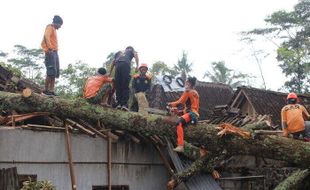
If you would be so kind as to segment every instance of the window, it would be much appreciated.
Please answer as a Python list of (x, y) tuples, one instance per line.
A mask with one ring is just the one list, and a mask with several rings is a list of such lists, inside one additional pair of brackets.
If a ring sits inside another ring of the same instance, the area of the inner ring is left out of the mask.
[[(112, 188), (110, 189), (115, 190), (129, 190), (129, 186), (127, 185), (112, 185)], [(108, 190), (108, 185), (103, 185), (105, 186), (94, 186), (93, 185), (92, 190)]]

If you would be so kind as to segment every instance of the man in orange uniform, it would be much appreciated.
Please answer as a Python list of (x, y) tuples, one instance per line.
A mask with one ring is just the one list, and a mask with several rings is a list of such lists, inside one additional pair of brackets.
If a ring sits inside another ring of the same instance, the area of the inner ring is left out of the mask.
[(63, 22), (62, 18), (60, 16), (56, 15), (55, 15), (53, 19), (53, 20), (52, 24), (47, 25), (45, 31), (43, 39), (41, 43), (41, 46), (45, 53), (45, 65), (47, 70), (45, 84), (45, 90), (42, 92), (48, 95), (55, 95), (54, 89), (55, 87), (55, 78), (59, 78), (59, 66), (58, 47), (58, 43), (56, 30), (60, 28), (62, 26)]
[(133, 76), (132, 84), (132, 88), (134, 92), (135, 96), (137, 100), (138, 106), (138, 112), (145, 116), (149, 115), (148, 114), (147, 108), (149, 108), (149, 104), (147, 99), (146, 96), (146, 92), (150, 90), (151, 84), (151, 79), (152, 79), (151, 75), (147, 74), (148, 68), (147, 64), (146, 63), (142, 63), (139, 67), (140, 74), (137, 74)]
[(90, 103), (95, 104), (100, 104), (104, 106), (109, 106), (107, 102), (111, 91), (112, 89), (112, 83), (113, 79), (106, 74), (106, 69), (104, 68), (99, 68), (96, 75), (88, 78), (84, 87), (83, 97)]
[(289, 135), (287, 134), (292, 134), (295, 139), (300, 137), (298, 136), (303, 135), (306, 141), (310, 141), (310, 133), (309, 128), (305, 126), (305, 120), (306, 120), (310, 119), (310, 116), (308, 112), (305, 108), (305, 107), (297, 103), (298, 96), (294, 93), (289, 93), (287, 97), (287, 101), (288, 105), (284, 106), (281, 111), (282, 126), (283, 132), (283, 136), (287, 137)]
[(168, 105), (174, 107), (178, 105), (178, 104), (182, 104), (186, 106), (186, 110), (184, 115), (182, 115), (177, 123), (177, 147), (173, 149), (175, 150), (173, 151), (180, 152), (184, 152), (184, 131), (183, 126), (184, 126), (191, 122), (192, 124), (196, 124), (199, 116), (199, 96), (198, 92), (194, 89), (196, 82), (196, 78), (194, 77), (189, 77), (186, 82), (185, 90), (179, 100), (172, 102), (168, 103)]

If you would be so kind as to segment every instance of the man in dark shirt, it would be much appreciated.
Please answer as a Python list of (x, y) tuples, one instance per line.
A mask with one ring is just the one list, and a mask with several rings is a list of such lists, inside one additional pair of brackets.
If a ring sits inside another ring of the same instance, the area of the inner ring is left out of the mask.
[(139, 68), (140, 74), (137, 74), (133, 76), (132, 87), (134, 91), (138, 104), (138, 112), (144, 115), (148, 115), (148, 113), (147, 109), (149, 106), (149, 104), (145, 95), (145, 92), (149, 90), (151, 85), (151, 76), (149, 75), (147, 75), (148, 68), (147, 64), (143, 63), (142, 63)]
[(124, 51), (120, 51), (115, 54), (110, 73), (111, 74), (115, 66), (115, 85), (117, 104), (117, 108), (123, 110), (128, 111), (129, 88), (129, 83), (131, 78), (130, 74), (131, 68), (131, 62), (133, 58), (135, 58), (136, 66), (136, 70), (138, 70), (139, 62), (138, 54), (137, 53), (132, 46), (128, 46)]

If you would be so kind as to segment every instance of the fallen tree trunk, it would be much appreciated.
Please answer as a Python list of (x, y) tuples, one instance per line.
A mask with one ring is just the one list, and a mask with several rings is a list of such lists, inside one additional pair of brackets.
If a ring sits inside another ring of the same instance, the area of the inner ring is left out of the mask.
[(274, 190), (285, 190), (300, 189), (301, 186), (303, 181), (310, 173), (309, 169), (305, 169), (307, 170), (300, 170), (296, 171), (290, 176), (278, 185)]
[[(95, 124), (99, 121), (108, 128), (116, 128), (138, 133), (146, 136), (153, 135), (165, 136), (171, 139), (175, 139), (175, 135), (174, 122), (170, 118), (151, 115), (144, 117), (136, 113), (120, 111), (115, 109), (107, 108), (91, 105), (82, 100), (67, 100), (56, 97), (49, 97), (32, 93), (24, 97), (20, 94), (9, 93), (5, 92), (0, 92), (0, 110), (15, 110), (21, 112), (50, 112), (64, 119), (69, 118), (74, 119), (78, 118)], [(211, 153), (215, 155), (224, 151), (231, 155), (252, 155), (286, 161), (292, 163), (294, 163), (300, 167), (308, 168), (310, 165), (310, 147), (307, 143), (282, 137), (272, 136), (260, 136), (254, 139), (246, 139), (231, 135), (227, 135), (222, 138), (216, 135), (218, 132), (214, 125), (199, 124), (199, 125), (185, 128), (185, 139), (189, 142), (199, 146), (204, 145)]]
[(218, 178), (220, 177), (218, 172), (213, 169), (213, 163), (211, 160), (212, 156), (211, 156), (208, 154), (196, 159), (196, 161), (192, 163), (190, 167), (179, 173), (178, 173), (172, 177), (172, 179), (168, 182), (167, 187), (168, 190), (173, 190), (179, 184), (182, 182), (186, 181), (190, 178), (198, 173), (203, 169), (204, 169), (204, 171), (208, 173), (212, 173), (212, 174), (214, 178)]

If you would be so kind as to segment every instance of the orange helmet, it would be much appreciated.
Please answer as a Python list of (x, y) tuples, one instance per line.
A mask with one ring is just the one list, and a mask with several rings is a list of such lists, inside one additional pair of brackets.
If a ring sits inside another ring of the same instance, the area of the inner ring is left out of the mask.
[(291, 93), (288, 94), (287, 99), (297, 99), (297, 97), (296, 93), (291, 92)]
[(146, 63), (142, 63), (139, 67), (140, 70), (143, 66), (144, 67), (148, 69), (148, 65)]

